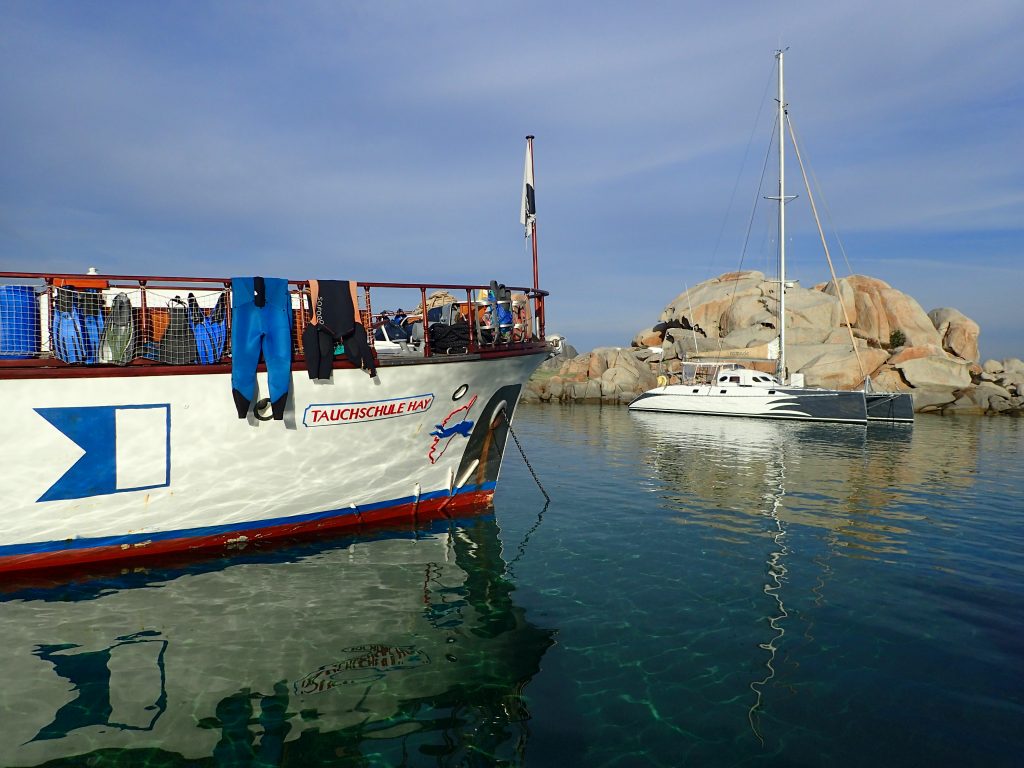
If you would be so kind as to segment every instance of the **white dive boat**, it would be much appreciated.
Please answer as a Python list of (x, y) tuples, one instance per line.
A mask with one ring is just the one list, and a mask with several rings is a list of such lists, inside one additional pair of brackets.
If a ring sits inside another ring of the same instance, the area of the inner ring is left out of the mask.
[[(337, 290), (338, 304), (347, 304), (349, 336), (342, 331), (346, 360), (333, 340), (324, 348), (327, 324), (316, 303), (314, 281), (255, 277), (224, 279), (88, 274), (0, 272), (0, 400), (6, 404), (0, 424), (0, 497), (4, 502), (4, 524), (0, 530), (0, 572), (214, 547), (243, 547), (252, 540), (451, 515), (455, 509), (486, 504), (493, 497), (509, 427), (522, 386), (549, 351), (544, 335), (544, 292), (538, 288), (534, 237), (534, 287), (513, 289), (530, 298), (529, 330), (514, 338), (480, 335), (476, 298), (487, 285), (406, 285), (360, 282)], [(456, 298), (458, 322), (435, 325), (414, 355), (378, 355), (373, 352), (371, 292), (401, 297), (403, 306), (427, 305), (428, 292), (446, 291)], [(527, 146), (528, 165), (532, 166), (532, 141)], [(319, 280), (321, 300), (328, 287)]]
[(843, 390), (803, 387), (803, 375), (788, 376), (786, 365), (785, 299), (786, 291), (785, 255), (785, 205), (788, 200), (785, 187), (785, 128), (787, 120), (783, 81), (783, 50), (776, 53), (778, 62), (778, 195), (770, 198), (778, 202), (779, 286), (778, 317), (779, 331), (775, 375), (748, 368), (738, 363), (709, 363), (691, 362), (675, 375), (659, 377), (659, 385), (638, 396), (628, 407), (634, 411), (670, 412), (829, 422), (864, 423), (870, 421), (913, 422), (913, 398), (907, 393), (884, 393), (867, 391), (871, 383), (865, 377), (865, 390)]

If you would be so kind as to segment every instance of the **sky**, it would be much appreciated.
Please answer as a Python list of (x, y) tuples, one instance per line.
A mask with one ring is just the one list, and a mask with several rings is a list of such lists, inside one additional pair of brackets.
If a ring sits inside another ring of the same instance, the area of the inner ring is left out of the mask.
[[(774, 272), (775, 245), (759, 176), (771, 139), (776, 49), (785, 46), (786, 102), (847, 259), (836, 270), (874, 276), (915, 297), (924, 309), (953, 306), (981, 325), (981, 358), (1024, 357), (1024, 5), (1018, 0), (907, 2), (447, 2), (63, 2), (0, 0), (0, 270), (80, 271), (92, 265), (109, 274), (253, 275), (374, 281), (532, 285), (532, 258), (519, 221), (525, 135), (534, 135), (541, 288), (550, 291), (547, 331), (563, 333), (578, 350), (627, 344), (687, 287), (740, 267)], [(794, 163), (787, 168), (788, 190), (800, 196), (787, 206), (787, 276), (810, 286), (829, 277)]]

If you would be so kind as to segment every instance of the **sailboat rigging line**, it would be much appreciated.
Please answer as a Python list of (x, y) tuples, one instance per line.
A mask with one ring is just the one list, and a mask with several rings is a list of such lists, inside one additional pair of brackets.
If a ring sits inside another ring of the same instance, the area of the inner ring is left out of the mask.
[[(749, 138), (746, 145), (740, 166), (721, 225), (709, 265), (709, 273), (717, 257), (732, 208), (754, 138), (757, 132), (764, 106), (767, 101), (769, 92), (774, 78), (775, 67), (773, 63), (762, 97)], [(748, 224), (747, 236), (744, 241), (744, 245), (741, 254), (741, 265), (742, 263), (742, 255), (746, 248), (746, 243), (749, 238), (750, 229)], [(762, 168), (762, 181), (764, 173)]]
[[(810, 178), (813, 183), (813, 187), (818, 198), (821, 202), (825, 213), (825, 218), (829, 223), (831, 232), (837, 243), (845, 265), (848, 274), (853, 274), (853, 270), (848, 258), (846, 251), (838, 230), (835, 224), (833, 216), (822, 186), (818, 180), (813, 166), (808, 157), (807, 164)], [(790, 115), (790, 126), (795, 136), (795, 125), (792, 123)], [(802, 140), (798, 143), (804, 147)], [(795, 145), (798, 141), (794, 139)]]
[(743, 262), (747, 251), (758, 204), (761, 198), (767, 166), (771, 156), (772, 150), (776, 136), (776, 126), (773, 122), (771, 138), (768, 143), (758, 185), (755, 192), (754, 201), (752, 208), (745, 235), (740, 257), (739, 270), (742, 270)]
[(787, 114), (786, 119), (795, 154), (800, 168), (814, 218), (822, 244), (832, 279), (848, 331), (850, 335), (851, 344), (860, 370), (862, 380), (867, 377), (852, 330), (852, 325), (842, 295), (841, 287), (838, 281), (818, 214), (814, 198), (799, 148), (797, 144), (792, 122)]
[(692, 303), (690, 298), (688, 286), (684, 283), (684, 287), (687, 299), (689, 317), (693, 338), (695, 355), (699, 354), (698, 349), (698, 345), (696, 331), (696, 325), (694, 322), (692, 307)]
[(500, 413), (505, 420), (507, 426), (508, 432), (512, 437), (519, 451), (522, 456), (527, 467), (541, 492), (546, 500), (550, 502), (550, 497), (544, 488), (540, 481), (512, 427), (507, 414), (506, 409), (502, 409)]
[[(741, 251), (737, 272), (741, 272), (757, 210), (758, 202), (761, 197), (767, 166), (771, 155), (771, 151), (774, 144), (776, 127), (773, 122), (772, 136), (769, 142), (762, 168), (759, 182), (747, 226)], [(738, 289), (738, 280), (734, 282), (728, 306), (731, 309), (735, 302), (735, 295)], [(723, 347), (721, 327), (718, 327), (717, 352), (721, 352)]]

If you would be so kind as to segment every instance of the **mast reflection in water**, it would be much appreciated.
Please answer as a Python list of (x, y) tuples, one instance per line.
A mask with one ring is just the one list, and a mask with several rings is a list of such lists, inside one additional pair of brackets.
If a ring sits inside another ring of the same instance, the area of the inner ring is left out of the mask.
[(5, 714), (0, 753), (10, 766), (127, 764), (136, 760), (181, 766), (212, 757), (217, 765), (408, 764), (524, 763), (529, 731), (523, 688), (537, 672), (554, 633), (531, 624), (514, 602), (514, 588), (506, 578), (495, 519), (487, 516), (405, 533), (392, 532), (233, 558), (53, 584), (10, 585), (0, 599), (0, 675), (0, 704)]
[[(899, 453), (908, 451), (913, 432), (901, 426), (866, 430), (861, 426), (718, 418), (693, 419), (667, 418), (662, 414), (633, 413), (632, 419), (653, 443), (649, 456), (658, 476), (672, 488), (704, 488), (715, 501), (714, 508), (688, 503), (672, 503), (679, 524), (707, 527), (719, 541), (749, 544), (750, 537), (766, 539), (762, 574), (764, 581), (761, 590), (767, 599), (761, 619), (768, 629), (758, 648), (765, 652), (762, 675), (748, 684), (755, 697), (747, 713), (751, 729), (762, 747), (765, 743), (760, 720), (769, 686), (777, 674), (776, 664), (789, 616), (785, 601), (785, 588), (789, 579), (787, 529), (790, 524), (826, 528), (827, 551), (834, 554), (836, 547), (849, 547), (877, 554), (903, 551), (897, 536), (907, 531), (896, 523), (879, 525), (861, 519), (861, 512), (897, 518), (906, 514), (889, 509), (893, 498), (891, 473), (902, 464), (894, 460)], [(828, 556), (815, 558), (812, 565), (820, 570), (814, 592), (820, 604), (828, 568)], [(794, 488), (795, 501), (787, 503), (787, 484)], [(852, 456), (861, 456), (861, 462), (850, 462)], [(809, 627), (804, 639), (812, 640)]]

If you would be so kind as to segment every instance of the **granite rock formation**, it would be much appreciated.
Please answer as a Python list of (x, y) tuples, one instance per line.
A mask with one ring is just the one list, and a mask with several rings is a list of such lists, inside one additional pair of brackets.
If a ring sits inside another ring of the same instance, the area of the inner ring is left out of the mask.
[[(806, 385), (845, 389), (858, 388), (869, 375), (876, 390), (912, 391), (918, 412), (961, 413), (1024, 413), (1024, 363), (1015, 358), (979, 364), (979, 325), (954, 308), (938, 308), (926, 313), (914, 298), (875, 278), (857, 275), (805, 289), (795, 284), (786, 288), (786, 348), (789, 373), (803, 373)], [(581, 401), (621, 403), (656, 385), (658, 374), (680, 370), (684, 360), (700, 359), (754, 360), (771, 358), (777, 341), (778, 284), (756, 271), (728, 273), (690, 288), (667, 305), (654, 325), (635, 334), (630, 348), (603, 347), (581, 356), (560, 355), (544, 363), (523, 393), (526, 401)]]

